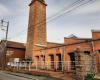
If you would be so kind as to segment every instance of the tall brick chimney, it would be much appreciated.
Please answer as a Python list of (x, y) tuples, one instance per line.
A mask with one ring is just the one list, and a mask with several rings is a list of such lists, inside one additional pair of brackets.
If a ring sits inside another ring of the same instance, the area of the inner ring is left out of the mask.
[(34, 56), (34, 50), (39, 49), (39, 46), (46, 46), (47, 42), (46, 37), (46, 5), (44, 0), (32, 0), (30, 4), (29, 3), (30, 8), (29, 19), (28, 31), (27, 38), (26, 53), (26, 58), (31, 57), (32, 57), (33, 54)]

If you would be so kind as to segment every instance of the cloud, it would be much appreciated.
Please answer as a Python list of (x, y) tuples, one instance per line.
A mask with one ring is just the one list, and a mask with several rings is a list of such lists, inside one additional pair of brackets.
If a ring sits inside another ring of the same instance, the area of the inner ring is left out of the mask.
[[(47, 33), (48, 39), (49, 41), (58, 42), (63, 42), (64, 37), (69, 36), (67, 35), (74, 34), (82, 37), (91, 37), (91, 35), (90, 30), (93, 29), (100, 29), (99, 27), (100, 25), (99, 21), (100, 17), (99, 18), (100, 14), (100, 2), (95, 2), (95, 3), (87, 5), (85, 5), (77, 9), (73, 10), (74, 11), (70, 13), (63, 16), (56, 19), (51, 22), (49, 23), (51, 24), (47, 24), (47, 31), (48, 35)], [(9, 36), (16, 36), (11, 39), (12, 40), (23, 42), (27, 42), (23, 40), (26, 40), (26, 34), (24, 33), (17, 36), (16, 35), (20, 32), (27, 27), (29, 27), (25, 24), (28, 24), (28, 17), (29, 9), (28, 5), (30, 0), (13, 0), (9, 1), (5, 0), (0, 0), (0, 17), (3, 16), (8, 19), (9, 22), (10, 20), (10, 27)], [(57, 13), (62, 9), (65, 7), (66, 7), (71, 4), (75, 1), (77, 0), (46, 0), (47, 5), (48, 3), (47, 10), (47, 17), (49, 17)], [(7, 16), (10, 16), (10, 18), (7, 18)], [(89, 26), (93, 25), (94, 26), (90, 27)]]
[(63, 0), (52, 0), (54, 1), (50, 0), (47, 0), (46, 3), (48, 4), (47, 9), (47, 16), (50, 17), (56, 15), (54, 14), (58, 14), (62, 12), (61, 10), (65, 8), (66, 7), (68, 7), (71, 3), (71, 1), (69, 0), (66, 1), (66, 0), (61, 1)]
[(7, 16), (12, 14), (10, 10), (5, 6), (2, 4), (0, 4), (0, 16), (2, 17), (3, 16)]
[(2, 0), (0, 2), (0, 17), (5, 17), (10, 16), (10, 17), (14, 16), (12, 17), (17, 16), (24, 16), (28, 15), (28, 11), (29, 7), (28, 8), (29, 1), (27, 0), (12, 0), (9, 2), (8, 0), (8, 2), (5, 0), (4, 1)]
[(76, 10), (75, 11), (76, 14), (81, 15), (92, 15), (93, 13), (93, 15), (99, 12), (100, 14), (100, 1), (98, 0), (97, 1), (89, 3), (83, 6), (82, 6)]

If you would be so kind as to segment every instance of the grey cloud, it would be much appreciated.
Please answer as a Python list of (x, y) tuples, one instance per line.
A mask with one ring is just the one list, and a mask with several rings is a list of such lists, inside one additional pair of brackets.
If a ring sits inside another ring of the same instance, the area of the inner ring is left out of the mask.
[[(100, 29), (99, 27), (100, 23), (99, 21), (100, 19), (100, 10), (99, 12), (100, 6), (99, 7), (100, 3), (100, 2), (97, 3), (91, 4), (89, 4), (84, 6), (79, 8), (80, 9), (75, 10), (68, 14), (64, 14), (64, 16), (63, 17), (59, 17), (59, 18), (47, 24), (48, 34), (48, 40), (51, 41), (59, 41), (61, 39), (61, 41), (63, 41), (63, 37), (73, 33), (76, 34), (77, 34), (82, 37), (82, 36), (86, 37), (91, 35), (90, 30), (94, 28)], [(28, 9), (28, 5), (30, 1), (31, 0), (0, 0), (0, 4), (4, 5), (6, 7), (5, 11), (6, 13), (6, 10), (11, 13), (13, 13), (13, 17), (12, 14), (8, 16), (5, 16), (5, 20), (6, 19), (10, 21), (10, 29), (9, 33), (10, 35), (8, 36), (14, 36), (15, 34), (16, 37), (16, 34), (27, 27), (28, 21), (28, 13), (29, 13)], [(59, 11), (63, 8), (71, 4), (77, 0), (46, 0), (47, 5), (48, 3), (47, 10), (47, 16), (50, 16), (58, 12)], [(27, 34), (22, 34), (22, 36), (20, 37), (21, 36), (14, 38), (13, 39), (13, 40), (17, 40), (21, 41), (23, 38), (23, 40), (27, 40), (26, 39), (24, 36)], [(12, 30), (13, 31), (15, 31), (14, 34), (14, 35), (11, 35)], [(91, 25), (96, 26), (94, 27), (90, 27)], [(4, 10), (3, 7), (2, 9)], [(20, 28), (21, 30), (18, 29)], [(14, 30), (19, 30), (17, 31)], [(19, 39), (21, 38), (21, 40)], [(93, 7), (95, 8), (92, 8)], [(59, 40), (58, 39), (59, 37)]]

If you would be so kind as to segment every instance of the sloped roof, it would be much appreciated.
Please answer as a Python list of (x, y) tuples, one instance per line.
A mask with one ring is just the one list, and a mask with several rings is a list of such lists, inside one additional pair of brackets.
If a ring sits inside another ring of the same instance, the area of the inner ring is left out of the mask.
[(93, 38), (82, 38), (78, 37), (73, 34), (72, 34), (67, 37), (63, 37), (66, 38), (70, 39), (70, 38), (82, 40), (91, 40)]
[(26, 44), (17, 42), (11, 41), (7, 41), (7, 47), (16, 48), (25, 49), (25, 45)]
[(48, 5), (46, 4), (45, 4), (45, 0), (32, 0), (30, 4), (29, 5), (29, 6), (35, 2), (36, 1), (38, 1), (44, 4), (45, 5)]
[(55, 47), (59, 46), (64, 45), (63, 43), (59, 43), (51, 42), (47, 42), (47, 47)]
[(69, 38), (79, 38), (73, 34), (72, 34), (67, 37)]
[(92, 29), (91, 32), (100, 32), (100, 30), (96, 30)]

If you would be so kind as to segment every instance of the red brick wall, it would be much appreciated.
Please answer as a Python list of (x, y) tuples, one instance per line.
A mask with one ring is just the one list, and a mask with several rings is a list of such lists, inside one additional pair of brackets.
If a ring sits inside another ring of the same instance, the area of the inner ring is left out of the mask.
[(81, 42), (85, 41), (85, 40), (74, 38), (64, 38), (64, 43), (67, 44), (72, 44)]
[(93, 46), (94, 44), (93, 48), (94, 46), (94, 50), (100, 50), (100, 40), (97, 39), (100, 39), (100, 32), (92, 32), (92, 36), (93, 40), (97, 40), (98, 41), (93, 41)]
[[(80, 39), (70, 38), (65, 38), (64, 40), (64, 44), (65, 44), (69, 46), (66, 46), (67, 52), (73, 52), (78, 48), (82, 51), (91, 51), (92, 45), (91, 47), (91, 42), (84, 42), (87, 40), (82, 39), (84, 40)], [(69, 45), (67, 44), (71, 44), (73, 45)], [(85, 43), (80, 43), (83, 42)]]
[[(26, 52), (26, 58), (27, 56), (31, 57), (32, 54), (34, 54), (33, 50), (39, 48), (34, 45), (39, 44), (44, 45), (48, 44), (46, 42), (47, 37), (46, 39), (46, 5), (37, 0), (33, 2), (30, 6), (29, 22), (28, 31), (27, 43)], [(42, 43), (39, 43), (40, 42)]]
[(13, 48), (7, 48), (7, 56), (6, 56), (9, 62), (10, 57), (11, 58), (19, 58), (24, 59), (25, 57), (25, 49), (21, 49)]
[(100, 37), (100, 31), (93, 31), (92, 34), (93, 40), (97, 40), (98, 41), (93, 41), (93, 47), (94, 51), (98, 51), (98, 55), (97, 53), (96, 57), (98, 70), (100, 73), (100, 39), (99, 41)]

